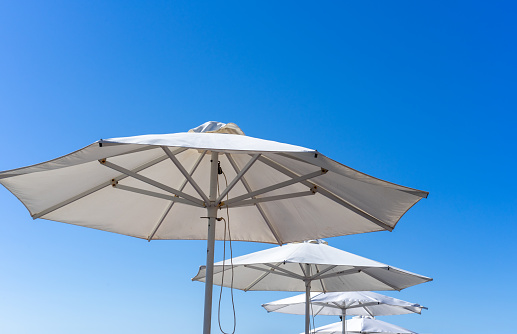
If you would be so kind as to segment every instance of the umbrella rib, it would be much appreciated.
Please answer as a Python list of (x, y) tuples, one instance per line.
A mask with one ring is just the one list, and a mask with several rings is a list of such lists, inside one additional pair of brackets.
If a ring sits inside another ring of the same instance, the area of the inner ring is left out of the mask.
[[(276, 240), (279, 245), (281, 245), (285, 242), (281, 239), (275, 227), (271, 221), (270, 221), (260, 203), (255, 203), (255, 205), (257, 209), (266, 223)], [(240, 172), (238, 167), (235, 161), (231, 156), (230, 154), (226, 154), (227, 157), (230, 163), (234, 169), (236, 173)], [(252, 191), (250, 186), (245, 177), (243, 176), (242, 175), (241, 182), (245, 188), (248, 193)]]
[[(267, 276), (272, 272), (269, 271), (264, 273), (260, 276), (260, 277), (255, 280), (242, 290), (244, 291), (248, 291), (252, 288)], [(277, 263), (277, 265), (279, 264), (281, 263)]]
[(282, 270), (282, 268), (273, 265), (267, 264), (263, 264), (272, 268), (270, 269), (262, 268), (249, 264), (248, 265), (244, 265), (244, 267), (253, 269), (255, 270), (262, 271), (274, 274), (291, 278), (296, 278), (302, 280), (305, 278), (303, 277), (288, 271)]
[(324, 279), (332, 277), (337, 277), (350, 274), (359, 273), (363, 271), (363, 269), (353, 268), (352, 269), (346, 270), (341, 271), (333, 273), (326, 275), (320, 276), (319, 279)]
[[(239, 202), (232, 204), (228, 207), (234, 208), (237, 207), (250, 206), (259, 203), (282, 200), (292, 198), (314, 195), (317, 191), (312, 189), (308, 191), (279, 195), (259, 198), (254, 197), (253, 199), (239, 201)], [(222, 202), (225, 204), (227, 203)]]
[(369, 276), (382, 283), (386, 285), (392, 289), (398, 291), (402, 290), (402, 288), (399, 288), (396, 286), (387, 282), (385, 281), (387, 280), (382, 279), (376, 275), (375, 274), (369, 273), (365, 270), (361, 271), (368, 276)]
[[(304, 275), (304, 279), (306, 279), (309, 275), (309, 273), (305, 270), (304, 265), (305, 264), (299, 263), (298, 264), (300, 267)], [(309, 265), (310, 267), (310, 264)]]
[(297, 278), (302, 280), (306, 278), (293, 272), (280, 267), (276, 265), (273, 265), (269, 263), (265, 263), (263, 264), (269, 267), (285, 273), (292, 276), (289, 277), (292, 277)]
[[(417, 196), (425, 198), (427, 198), (429, 194), (428, 192), (399, 185), (394, 183), (383, 180), (377, 178), (359, 171), (352, 168), (351, 167), (340, 164), (341, 165), (355, 172), (371, 178), (377, 180), (382, 181), (388, 184), (404, 188), (402, 189), (397, 188), (397, 190), (411, 194)], [(317, 164), (315, 164), (288, 154), (289, 153), (281, 153), (283, 152), (277, 153), (277, 154), (283, 157), (291, 159), (296, 161), (301, 162), (315, 166), (317, 166)]]
[(328, 292), (323, 281), (324, 280), (319, 280), (322, 287), (322, 291), (325, 293), (326, 293)]
[(315, 301), (311, 302), (315, 305), (324, 306), (329, 308), (342, 310), (343, 308), (339, 306), (336, 302), (331, 302), (327, 303), (321, 302), (313, 302)]
[(74, 202), (101, 189), (102, 189), (112, 184), (111, 180), (102, 183), (86, 191), (65, 200), (44, 210), (34, 214), (31, 216), (34, 220), (41, 217), (56, 210)]
[(240, 196), (235, 197), (225, 202), (219, 202), (223, 205), (230, 205), (231, 203), (235, 203), (245, 199), (265, 193), (292, 185), (293, 184), (299, 183), (311, 178), (313, 178), (325, 174), (328, 170), (322, 169), (319, 171), (313, 172), (302, 176), (298, 176), (286, 181), (278, 183), (274, 185), (263, 188)]
[[(286, 158), (300, 162), (308, 164), (314, 166), (318, 166), (318, 165), (307, 161), (288, 154), (287, 153), (279, 152), (278, 155), (279, 155)], [(316, 153), (318, 152), (313, 152)]]
[(428, 308), (427, 307), (417, 306), (419, 307), (413, 306), (415, 309), (420, 309), (420, 310), (414, 310), (409, 306), (401, 306), (401, 308), (411, 312), (414, 313), (416, 313), (421, 314), (421, 309), (425, 309), (427, 310)]
[[(151, 241), (157, 231), (160, 227), (162, 223), (174, 205), (175, 202), (171, 202), (168, 206), (164, 213), (149, 235), (148, 237), (148, 241)], [(206, 149), (199, 157), (192, 168), (189, 174), (191, 176), (193, 175), (202, 160), (206, 154)], [(185, 179), (179, 188), (180, 191), (183, 191), (188, 181), (189, 180)]]
[(362, 210), (345, 200), (325, 189), (318, 186), (318, 192), (329, 199), (347, 208), (353, 212), (375, 224), (382, 228), (391, 232), (395, 228), (385, 223), (379, 219)]
[(160, 227), (164, 220), (171, 210), (175, 203), (176, 202), (171, 202), (169, 203), (168, 203), (167, 207), (155, 226), (150, 234), (148, 235), (147, 240), (149, 242), (151, 241), (158, 229)]
[(159, 193), (147, 190), (137, 188), (129, 186), (122, 185), (116, 184), (118, 183), (113, 183), (113, 187), (117, 189), (123, 190), (153, 197), (168, 200), (173, 202), (177, 202), (197, 207), (203, 207), (205, 206), (195, 203), (194, 203), (189, 200), (172, 195), (164, 194)]
[[(98, 185), (88, 190), (66, 200), (37, 213), (31, 216), (33, 219), (37, 219), (62, 207), (72, 203), (105, 187), (111, 185), (113, 181), (109, 180)], [(134, 169), (131, 171), (137, 172), (141, 171), (163, 161), (167, 159), (167, 156), (163, 156), (153, 160)], [(114, 178), (113, 180), (118, 181), (124, 179), (129, 176), (123, 174)], [(176, 154), (180, 153), (186, 150), (186, 148), (180, 148), (173, 153)]]
[(105, 160), (100, 160), (100, 163), (107, 167), (118, 171), (129, 176), (168, 192), (184, 198), (193, 202), (194, 203), (204, 205), (203, 201), (185, 193), (177, 190), (173, 188), (159, 182), (146, 177), (142, 175), (138, 174), (118, 165), (112, 163)]
[[(268, 313), (273, 312), (284, 313), (284, 312), (278, 311), (284, 308), (286, 308), (292, 305), (290, 304), (282, 304), (282, 305), (277, 307), (276, 309), (272, 310), (271, 311), (267, 310), (266, 305), (268, 304), (262, 304), (261, 306), (265, 308), (266, 308), (266, 309)], [(289, 313), (290, 312), (286, 312), (285, 313)]]
[[(385, 223), (379, 219), (366, 212), (345, 200), (331, 192), (320, 186), (314, 183), (308, 181), (304, 181), (300, 183), (312, 188), (316, 186), (319, 193), (333, 201), (347, 208), (355, 213), (388, 231), (392, 231), (393, 227)], [(262, 162), (282, 173), (290, 177), (296, 177), (297, 174), (280, 164), (266, 157), (263, 156), (258, 159)]]
[(243, 291), (247, 292), (248, 291), (252, 288), (267, 276), (268, 276), (270, 272), (264, 272), (260, 277), (255, 280), (243, 289)]
[[(20, 174), (19, 170), (26, 169), (27, 167), (20, 167), (22, 168), (11, 169), (13, 170), (1, 171), (0, 174), (0, 179), (8, 178), (27, 174), (28, 173), (22, 172)], [(114, 154), (109, 157), (115, 157), (128, 154), (136, 153), (153, 149), (155, 149), (155, 147), (139, 147), (139, 148), (125, 152)], [(57, 161), (62, 158), (72, 155), (78, 151), (76, 151), (64, 156), (54, 159), (33, 165), (28, 167), (32, 167), (39, 166), (52, 162)], [(28, 172), (31, 173), (33, 172)]]
[(292, 275), (288, 275), (284, 273), (280, 272), (276, 272), (274, 268), (269, 269), (257, 267), (253, 265), (244, 265), (244, 267), (249, 268), (256, 270), (261, 271), (278, 275), (287, 277), (292, 278)]
[[(181, 163), (179, 161), (170, 150), (170, 149), (164, 146), (160, 146), (163, 150), (184, 176), (197, 192), (205, 202), (208, 206), (209, 201), (210, 202), (207, 196), (202, 190), (192, 177), (190, 173), (188, 173)], [(201, 156), (204, 156), (204, 152), (203, 155)], [(181, 188), (180, 191), (182, 190)]]
[[(317, 265), (315, 265), (315, 267), (317, 271), (316, 275), (313, 276), (317, 276), (316, 277), (325, 272), (332, 269), (327, 268), (323, 270), (322, 269), (321, 273)], [(323, 292), (326, 293), (327, 291), (323, 280), (319, 279)]]
[[(379, 305), (380, 303), (381, 302), (377, 302), (361, 303), (359, 300), (358, 302), (359, 304), (351, 306), (348, 306), (347, 309), (359, 308), (363, 307)], [(389, 304), (384, 304), (387, 305)], [(392, 306), (394, 305), (389, 305)]]
[(368, 308), (368, 306), (364, 306), (363, 308), (369, 315), (373, 317), (374, 316), (373, 312), (371, 312)]
[(258, 159), (261, 155), (262, 154), (254, 154), (252, 157), (246, 164), (237, 174), (235, 177), (226, 188), (219, 196), (216, 201), (216, 203), (220, 203), (228, 193), (237, 183), (251, 167)]
[[(319, 315), (324, 309), (324, 307), (319, 307), (319, 311), (318, 309), (317, 312), (313, 315), (315, 316)], [(313, 305), (315, 304), (311, 302), (312, 306), (322, 306), (320, 305)]]
[[(312, 280), (318, 279), (318, 277), (331, 270), (335, 268), (336, 267), (338, 266), (336, 265), (332, 265), (330, 266), (325, 269), (321, 271), (316, 273), (316, 274), (311, 277), (311, 281)], [(317, 269), (317, 266), (316, 267)]]

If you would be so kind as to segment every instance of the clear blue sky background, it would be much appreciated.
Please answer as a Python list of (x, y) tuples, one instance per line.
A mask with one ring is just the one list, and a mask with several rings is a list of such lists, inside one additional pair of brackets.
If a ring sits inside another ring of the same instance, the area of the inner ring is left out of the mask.
[[(515, 312), (517, 197), (515, 193), (517, 83), (516, 6), (513, 1), (220, 1), (20, 1), (0, 1), (0, 171), (20, 167), (59, 157), (102, 138), (185, 131), (209, 120), (237, 123), (248, 135), (313, 148), (340, 162), (377, 177), (430, 192), (429, 198), (420, 202), (403, 217), (394, 231), (327, 239), (332, 246), (434, 278), (433, 282), (387, 294), (430, 307), (421, 315), (392, 316), (381, 319), (421, 333), (467, 333), (512, 332)], [(190, 281), (205, 260), (205, 241), (147, 241), (43, 220), (32, 221), (26, 209), (4, 187), (0, 191), (0, 332), (10, 334), (59, 333), (183, 333), (201, 332), (204, 284)], [(303, 316), (267, 314), (259, 304), (292, 295), (284, 292), (236, 292), (238, 333), (298, 333), (303, 331)], [(234, 243), (234, 256), (271, 247), (264, 244)], [(231, 329), (231, 306), (225, 297), (222, 310), (224, 328)], [(338, 321), (337, 317), (317, 317), (316, 326)], [(222, 259), (222, 246), (218, 243), (216, 258)]]

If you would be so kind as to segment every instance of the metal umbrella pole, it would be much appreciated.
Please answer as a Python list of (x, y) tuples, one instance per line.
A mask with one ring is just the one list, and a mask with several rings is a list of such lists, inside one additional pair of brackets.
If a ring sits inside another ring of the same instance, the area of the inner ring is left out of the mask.
[(342, 333), (345, 334), (346, 334), (346, 308), (343, 308), (342, 311)]
[(306, 296), (305, 315), (305, 334), (309, 334), (310, 330), (310, 298), (311, 298), (310, 294), (311, 284), (311, 280), (308, 280), (305, 282), (306, 286)]
[(208, 226), (207, 246), (206, 275), (204, 311), (204, 315), (203, 334), (210, 334), (211, 328), (212, 301), (213, 283), (214, 256), (215, 242), (215, 229), (217, 210), (216, 200), (217, 196), (218, 158), (218, 153), (212, 151), (211, 155), (210, 176), (210, 185), (209, 200), (210, 202), (207, 211), (209, 221)]

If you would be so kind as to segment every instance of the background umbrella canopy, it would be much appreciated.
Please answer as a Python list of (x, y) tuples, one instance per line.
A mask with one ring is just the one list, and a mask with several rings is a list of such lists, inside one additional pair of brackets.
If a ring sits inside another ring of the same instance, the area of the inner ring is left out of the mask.
[[(359, 316), (348, 320), (346, 319), (347, 333), (374, 333), (397, 334), (417, 334), (417, 333), (395, 325), (376, 319), (372, 317), (367, 317)], [(314, 329), (314, 333), (329, 334), (337, 334), (342, 333), (342, 323), (340, 322), (331, 324)]]
[[(344, 310), (346, 310), (346, 315), (371, 316), (380, 316), (404, 314), (416, 313), (420, 314), (422, 310), (426, 308), (418, 304), (412, 303), (370, 291), (350, 291), (345, 292), (311, 293), (311, 313), (314, 315), (333, 315), (342, 316)], [(274, 312), (303, 315), (305, 312), (305, 294), (302, 294), (268, 303), (261, 305), (269, 312)]]
[[(235, 124), (209, 122), (187, 133), (150, 135), (102, 140), (70, 154), (44, 163), (0, 173), (0, 182), (24, 203), (33, 218), (43, 218), (148, 239), (207, 239), (206, 221), (199, 217), (206, 217), (207, 197), (209, 182), (210, 151), (219, 151), (220, 165), (228, 183), (233, 187), (224, 201), (230, 209), (232, 220), (231, 232), (233, 240), (252, 241), (282, 244), (314, 237), (327, 237), (393, 229), (401, 216), (427, 193), (377, 179), (340, 164), (311, 149), (245, 136)], [(218, 224), (216, 239), (224, 239), (222, 224)], [(262, 189), (269, 190), (254, 196), (246, 195)], [(232, 183), (236, 176), (245, 172), (242, 180)], [(185, 173), (189, 173), (194, 181), (186, 183)], [(219, 181), (221, 191), (227, 187), (220, 176)], [(274, 188), (278, 183), (286, 183), (286, 187)]]
[[(395, 290), (400, 290), (418, 284), (431, 281), (431, 278), (419, 275), (337, 249), (326, 244), (321, 241), (294, 243), (268, 249), (227, 260), (214, 264), (214, 284), (249, 291), (255, 290), (260, 291), (306, 291), (304, 278), (312, 275), (316, 277), (311, 283), (311, 290), (324, 292), (329, 291)], [(201, 266), (199, 272), (192, 280), (205, 281), (205, 266)], [(306, 269), (300, 264), (310, 264), (310, 274), (306, 274)], [(233, 280), (230, 274), (231, 266), (233, 262), (234, 272)]]

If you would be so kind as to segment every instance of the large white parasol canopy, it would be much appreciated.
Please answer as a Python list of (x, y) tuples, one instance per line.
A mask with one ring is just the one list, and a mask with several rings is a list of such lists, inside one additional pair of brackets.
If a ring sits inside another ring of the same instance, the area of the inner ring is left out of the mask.
[[(88, 227), (150, 240), (163, 239), (207, 239), (207, 268), (212, 269), (214, 239), (224, 240), (224, 225), (216, 224), (217, 210), (230, 207), (232, 219), (232, 238), (236, 240), (283, 244), (294, 241), (317, 237), (328, 237), (393, 229), (403, 214), (429, 193), (387, 182), (367, 175), (329, 159), (315, 150), (246, 136), (235, 124), (208, 122), (188, 132), (162, 135), (149, 135), (101, 140), (72, 153), (50, 161), (23, 168), (0, 172), (0, 182), (24, 204), (34, 219), (39, 218)], [(210, 332), (210, 322), (212, 285), (208, 282), (205, 294), (205, 334)], [(217, 193), (218, 174), (221, 170), (230, 182)]]

